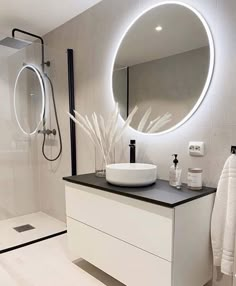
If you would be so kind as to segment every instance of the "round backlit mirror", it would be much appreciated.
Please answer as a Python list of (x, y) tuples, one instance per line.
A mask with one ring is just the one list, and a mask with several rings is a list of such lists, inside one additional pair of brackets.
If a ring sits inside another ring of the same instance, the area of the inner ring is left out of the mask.
[(133, 22), (127, 30), (120, 42), (113, 65), (112, 85), (113, 89), (114, 100), (119, 103), (120, 111), (122, 117), (124, 120), (137, 105), (138, 109), (133, 118), (131, 125), (134, 129), (144, 133), (155, 134), (162, 134), (173, 130), (180, 126), (192, 116), (203, 100), (209, 87), (213, 73), (214, 63), (214, 48), (213, 39), (207, 23), (200, 13), (188, 5), (177, 2), (166, 2), (157, 5), (146, 11)]
[(36, 133), (43, 119), (44, 112), (45, 106), (45, 93), (43, 81), (42, 77), (40, 73), (37, 68), (32, 65), (27, 64), (22, 67), (17, 76), (14, 89), (14, 109), (17, 122), (22, 132), (27, 135), (32, 135)]

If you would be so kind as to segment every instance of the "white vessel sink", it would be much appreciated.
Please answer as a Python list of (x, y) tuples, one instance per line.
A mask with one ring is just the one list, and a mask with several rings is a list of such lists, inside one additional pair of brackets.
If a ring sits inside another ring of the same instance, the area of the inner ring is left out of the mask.
[(149, 164), (135, 163), (122, 163), (118, 164), (114, 164), (108, 165), (106, 167), (106, 181), (114, 185), (122, 186), (135, 187), (146, 186), (155, 183), (155, 182), (157, 178), (157, 169), (156, 165)]

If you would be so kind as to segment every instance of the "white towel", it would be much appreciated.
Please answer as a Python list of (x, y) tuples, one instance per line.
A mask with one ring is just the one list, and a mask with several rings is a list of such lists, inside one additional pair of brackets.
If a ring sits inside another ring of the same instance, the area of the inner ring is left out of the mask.
[(224, 166), (218, 185), (215, 202), (213, 210), (211, 226), (211, 233), (214, 263), (215, 266), (221, 266), (221, 272), (227, 275), (233, 275), (234, 269), (235, 245), (236, 223), (236, 155), (231, 155), (227, 160)]

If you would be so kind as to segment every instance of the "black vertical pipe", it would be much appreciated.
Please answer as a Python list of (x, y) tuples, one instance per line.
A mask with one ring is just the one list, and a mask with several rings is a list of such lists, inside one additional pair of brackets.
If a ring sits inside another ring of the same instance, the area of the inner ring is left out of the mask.
[(127, 69), (127, 119), (129, 115), (129, 95), (130, 91), (129, 90), (129, 83), (130, 71), (128, 66)]
[[(68, 80), (69, 100), (69, 112), (73, 115), (75, 116), (74, 112), (75, 108), (75, 104), (74, 87), (74, 66), (73, 49), (67, 49), (68, 72)], [(76, 152), (76, 131), (75, 124), (70, 118), (70, 132), (71, 152), (71, 170), (72, 176), (77, 174)]]
[(15, 28), (13, 29), (12, 30), (12, 38), (15, 38), (15, 34), (16, 32), (28, 35), (35, 38), (39, 39), (41, 42), (41, 49), (42, 57), (42, 61), (41, 66), (42, 64), (42, 70), (44, 74), (44, 67), (46, 63), (45, 62), (45, 55), (44, 46), (44, 42), (43, 38), (35, 34), (33, 34), (29, 32), (16, 28)]

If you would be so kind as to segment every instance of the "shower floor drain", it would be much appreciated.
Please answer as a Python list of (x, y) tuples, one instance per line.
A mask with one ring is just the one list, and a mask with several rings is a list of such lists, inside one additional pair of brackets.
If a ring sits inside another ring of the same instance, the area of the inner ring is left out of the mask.
[(13, 228), (13, 229), (20, 233), (23, 232), (28, 231), (36, 228), (29, 224), (25, 224), (27, 225), (23, 225), (16, 227)]

